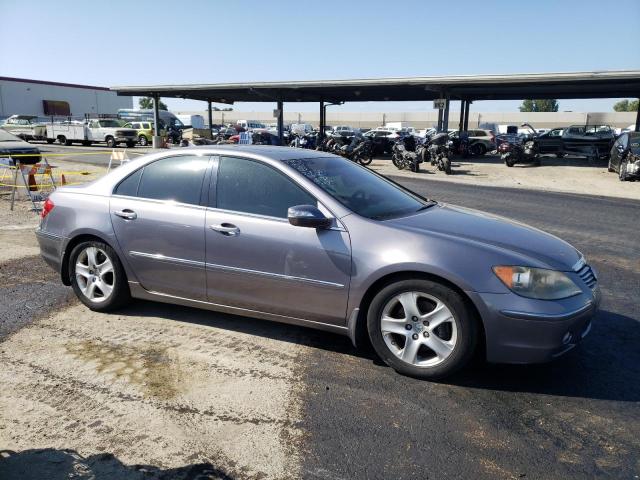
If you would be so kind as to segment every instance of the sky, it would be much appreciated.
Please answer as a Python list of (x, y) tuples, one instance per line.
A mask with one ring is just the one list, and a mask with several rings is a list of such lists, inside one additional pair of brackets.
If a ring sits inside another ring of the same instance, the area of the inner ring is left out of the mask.
[[(524, 73), (640, 69), (640, 0), (555, 0), (413, 1), (367, 0), (277, 1), (192, 0), (188, 1), (105, 0), (0, 0), (0, 76), (4, 76), (104, 86), (154, 84), (237, 82), (334, 79), (471, 74)], [(433, 109), (431, 102), (360, 102), (332, 108), (348, 111), (421, 111)], [(612, 111), (613, 99), (560, 100), (560, 111)], [(488, 101), (474, 103), (474, 111), (517, 111), (520, 101)], [(205, 110), (204, 102), (166, 99), (171, 110)], [(238, 103), (233, 109), (249, 111), (270, 111), (274, 104)], [(294, 110), (317, 110), (315, 104), (295, 104)]]

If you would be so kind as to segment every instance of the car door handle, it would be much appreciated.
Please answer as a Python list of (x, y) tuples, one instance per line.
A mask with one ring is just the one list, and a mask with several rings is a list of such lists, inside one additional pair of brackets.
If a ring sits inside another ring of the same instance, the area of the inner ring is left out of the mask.
[(128, 209), (126, 209), (119, 211), (115, 211), (114, 214), (115, 215), (124, 219), (129, 220), (134, 220), (137, 218), (137, 214), (133, 211)]
[(232, 224), (228, 223), (223, 223), (219, 225), (210, 225), (209, 228), (222, 234), (228, 236), (235, 236), (240, 233), (240, 229), (236, 226)]

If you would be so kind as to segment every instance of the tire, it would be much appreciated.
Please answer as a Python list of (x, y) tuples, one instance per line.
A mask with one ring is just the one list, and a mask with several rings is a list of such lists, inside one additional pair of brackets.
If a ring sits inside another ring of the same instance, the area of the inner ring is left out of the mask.
[(620, 163), (619, 168), (619, 180), (622, 181), (626, 181), (627, 179), (627, 171), (626, 173), (627, 167), (627, 162), (625, 161)]
[(127, 147), (130, 148), (134, 148), (136, 144), (136, 142), (132, 141), (127, 141), (126, 144)]
[(447, 157), (446, 157), (443, 159), (444, 171), (446, 175), (450, 175), (453, 173), (452, 171), (450, 159)]
[(60, 145), (70, 145), (70, 142), (67, 141), (66, 137), (61, 135), (61, 136), (58, 137), (58, 141)]
[(47, 138), (46, 141), (47, 144), (53, 144), (55, 140), (50, 138)]
[(536, 157), (532, 163), (535, 166), (540, 166), (542, 165), (541, 160), (542, 159), (538, 156), (536, 156)]
[(148, 139), (144, 135), (140, 135), (138, 139), (138, 143), (142, 146), (144, 147), (148, 145), (149, 143)]
[(360, 156), (358, 159), (359, 163), (364, 166), (371, 164), (373, 157), (371, 156)]
[(562, 152), (556, 152), (556, 154), (555, 154), (557, 158), (562, 158), (566, 155)]
[[(125, 305), (131, 300), (126, 274), (116, 253), (111, 247), (99, 240), (79, 243), (70, 253), (68, 269), (73, 290), (79, 300), (92, 310), (102, 312), (112, 311)], [(108, 266), (107, 261), (111, 266), (111, 270), (104, 271)], [(100, 269), (103, 271), (97, 275), (94, 273)], [(108, 293), (106, 286), (112, 288)]]
[(116, 146), (116, 142), (114, 138), (110, 136), (108, 136), (105, 140), (108, 148), (115, 148)]
[(486, 148), (483, 144), (479, 143), (472, 144), (469, 148), (470, 153), (474, 156), (480, 156), (485, 154), (486, 152)]
[(396, 168), (401, 169), (405, 168), (403, 166), (402, 160), (399, 158), (398, 158), (397, 154), (393, 153), (392, 158), (392, 162)]
[[(455, 290), (435, 281), (415, 279), (398, 281), (385, 286), (374, 298), (367, 313), (367, 327), (370, 340), (375, 351), (384, 362), (399, 373), (419, 378), (434, 380), (443, 378), (452, 374), (466, 365), (474, 354), (478, 338), (478, 321), (466, 302)], [(415, 349), (406, 351), (409, 359), (404, 360), (406, 342), (410, 342)], [(411, 315), (411, 319), (405, 312), (403, 304), (408, 305)], [(436, 309), (441, 312), (439, 320), (437, 314), (429, 316)], [(433, 323), (437, 318), (440, 322), (434, 327), (427, 323)], [(382, 322), (383, 316), (389, 320)], [(438, 353), (430, 347), (438, 348)]]

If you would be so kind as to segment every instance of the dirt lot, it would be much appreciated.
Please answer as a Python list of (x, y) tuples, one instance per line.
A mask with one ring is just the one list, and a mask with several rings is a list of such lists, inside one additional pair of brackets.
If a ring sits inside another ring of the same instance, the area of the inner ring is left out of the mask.
[[(518, 201), (512, 215), (566, 237), (596, 261), (607, 287), (603, 316), (583, 350), (559, 364), (528, 369), (497, 367), (478, 369), (457, 384), (434, 384), (407, 379), (354, 350), (346, 338), (244, 318), (149, 302), (137, 302), (120, 313), (106, 315), (88, 311), (36, 254), (38, 250), (32, 230), (38, 219), (23, 200), (12, 213), (5, 198), (0, 198), (0, 358), (0, 478), (40, 479), (85, 478), (125, 479), (200, 478), (424, 478), (416, 473), (428, 471), (479, 478), (619, 478), (619, 472), (637, 473), (638, 431), (637, 352), (629, 343), (637, 337), (636, 302), (626, 293), (637, 284), (637, 268), (626, 259), (631, 254), (630, 235), (611, 215), (597, 218), (600, 228), (614, 233), (584, 232), (583, 214), (597, 202), (617, 204), (622, 201), (594, 199), (582, 204), (581, 196), (571, 196), (572, 208), (564, 212), (560, 195), (554, 196), (554, 213), (528, 210), (532, 194)], [(499, 181), (528, 180), (532, 171), (543, 184), (545, 167), (508, 169), (489, 161), (454, 167), (479, 172), (475, 175), (407, 174), (414, 178), (436, 179), (453, 194), (457, 182), (480, 184), (498, 181), (486, 172), (503, 169), (510, 174)], [(491, 188), (480, 197), (467, 186), (460, 204), (499, 205)], [(598, 177), (586, 167), (561, 167), (562, 171)], [(375, 167), (399, 174), (389, 161), (376, 161)], [(103, 168), (58, 161), (65, 169)], [(575, 211), (576, 228), (559, 220)], [(566, 189), (573, 183), (559, 173), (551, 172)], [(625, 184), (630, 196), (640, 184)], [(511, 191), (503, 201), (518, 200)]]
[(559, 159), (554, 156), (542, 156), (542, 167), (519, 165), (510, 168), (506, 167), (497, 156), (486, 155), (465, 160), (454, 159), (452, 163), (454, 174), (447, 176), (430, 165), (421, 165), (422, 169), (418, 174), (405, 170), (398, 170), (390, 160), (374, 160), (370, 167), (382, 174), (412, 178), (427, 177), (431, 179), (470, 185), (520, 188), (634, 199), (640, 199), (640, 182), (620, 182), (617, 174), (608, 172), (606, 163), (589, 164), (586, 159), (577, 157), (567, 157)]

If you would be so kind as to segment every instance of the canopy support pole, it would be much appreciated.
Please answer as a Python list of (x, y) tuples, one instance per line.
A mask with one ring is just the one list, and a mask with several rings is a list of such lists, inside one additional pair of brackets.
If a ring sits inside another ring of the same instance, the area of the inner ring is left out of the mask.
[(209, 138), (213, 138), (212, 131), (213, 118), (212, 111), (212, 104), (211, 100), (207, 100), (208, 106), (208, 116), (209, 134)]
[(279, 100), (277, 103), (277, 109), (278, 113), (277, 126), (279, 142), (280, 145), (283, 145), (284, 133), (284, 123), (283, 118), (284, 120), (283, 109), (283, 101)]
[(154, 129), (154, 133), (152, 141), (152, 148), (161, 148), (160, 127), (159, 102), (159, 95), (154, 93), (153, 98), (153, 107)]

